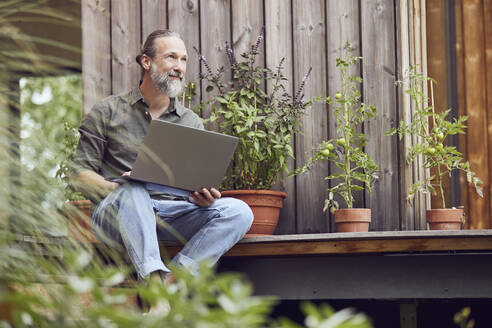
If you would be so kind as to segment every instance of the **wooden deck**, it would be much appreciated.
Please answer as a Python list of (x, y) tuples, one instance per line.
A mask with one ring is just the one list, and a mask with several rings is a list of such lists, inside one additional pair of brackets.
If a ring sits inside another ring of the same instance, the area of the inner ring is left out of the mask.
[[(407, 252), (407, 253), (445, 251), (492, 251), (492, 230), (462, 230), (460, 231), (397, 231), (346, 233), (303, 234), (289, 235), (278, 235), (244, 238), (228, 252), (224, 256), (228, 257), (247, 256), (268, 256), (301, 255), (346, 254)], [(169, 253), (174, 254), (179, 251), (180, 246), (170, 245), (163, 245)]]
[(399, 231), (389, 232), (343, 233), (257, 237), (244, 239), (229, 251), (220, 261), (219, 271), (234, 271), (243, 273), (252, 281), (257, 295), (275, 295), (283, 299), (419, 299), (492, 298), (492, 230), (465, 230), (461, 231)]
[[(415, 299), (492, 298), (492, 230), (463, 230), (461, 231), (406, 231), (351, 233), (338, 233), (264, 236), (243, 239), (221, 258), (218, 265), (218, 272), (242, 272), (253, 284), (256, 295), (274, 295), (282, 299), (300, 300), (305, 299), (391, 299), (402, 300)], [(60, 248), (50, 247), (51, 252), (58, 249), (58, 256), (62, 256), (64, 248), (74, 242), (64, 238), (35, 238), (28, 236), (23, 236), (20, 242), (38, 244), (58, 244)], [(161, 253), (171, 257), (178, 252), (182, 246), (165, 244)]]

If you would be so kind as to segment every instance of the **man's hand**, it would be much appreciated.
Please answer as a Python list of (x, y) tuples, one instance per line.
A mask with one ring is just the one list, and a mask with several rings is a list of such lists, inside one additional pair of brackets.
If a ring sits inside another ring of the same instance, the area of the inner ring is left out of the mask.
[(215, 200), (221, 198), (221, 194), (220, 193), (217, 189), (213, 188), (209, 190), (205, 188), (201, 188), (201, 192), (194, 192), (190, 193), (189, 201), (202, 207), (207, 207), (213, 204)]
[(80, 191), (87, 197), (94, 200), (101, 199), (107, 196), (110, 192), (114, 190), (120, 186), (118, 183), (105, 180), (102, 176), (95, 172), (90, 170), (84, 170), (77, 175), (74, 184), (76, 190)]

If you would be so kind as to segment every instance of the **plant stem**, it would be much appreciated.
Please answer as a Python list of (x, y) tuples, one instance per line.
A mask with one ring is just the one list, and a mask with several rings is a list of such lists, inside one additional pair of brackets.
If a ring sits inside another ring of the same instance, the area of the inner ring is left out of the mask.
[[(346, 143), (344, 147), (345, 149), (345, 169), (346, 171), (345, 182), (347, 186), (347, 207), (352, 209), (353, 205), (353, 201), (351, 183), (351, 179), (350, 175), (351, 175), (350, 169), (351, 165), (349, 157), (350, 157), (350, 148), (349, 150), (350, 143), (350, 139), (346, 134), (345, 129), (343, 135)], [(344, 125), (350, 124), (349, 119), (349, 108), (347, 103), (345, 100), (344, 105)], [(343, 99), (346, 100), (347, 88), (347, 82), (345, 76), (347, 74), (343, 74), (344, 78), (343, 79)]]
[(429, 81), (430, 85), (431, 93), (431, 106), (433, 115), (432, 116), (433, 122), (433, 126), (437, 125), (436, 124), (435, 117), (434, 98), (433, 85), (432, 81)]
[[(442, 185), (442, 176), (440, 164), (438, 163), (437, 167), (438, 173), (438, 183), (441, 195), (442, 203), (442, 208), (446, 208), (444, 193)], [(434, 94), (433, 89), (433, 85), (432, 81), (429, 81), (430, 85), (431, 93), (431, 106), (432, 110), (433, 128), (437, 127), (436, 126), (436, 124), (435, 115), (436, 115), (435, 111)]]
[(441, 195), (442, 205), (443, 210), (445, 208), (446, 208), (444, 193), (442, 185), (442, 175), (440, 166), (439, 163), (437, 167), (438, 171), (438, 183)]

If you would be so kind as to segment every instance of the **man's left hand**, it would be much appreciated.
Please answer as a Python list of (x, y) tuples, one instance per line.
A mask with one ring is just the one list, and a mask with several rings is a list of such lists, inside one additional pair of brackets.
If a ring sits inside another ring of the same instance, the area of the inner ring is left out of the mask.
[(207, 207), (213, 204), (215, 200), (221, 198), (221, 194), (220, 193), (217, 189), (213, 188), (209, 190), (205, 188), (202, 188), (200, 192), (194, 192), (190, 193), (189, 201), (193, 203), (202, 207)]

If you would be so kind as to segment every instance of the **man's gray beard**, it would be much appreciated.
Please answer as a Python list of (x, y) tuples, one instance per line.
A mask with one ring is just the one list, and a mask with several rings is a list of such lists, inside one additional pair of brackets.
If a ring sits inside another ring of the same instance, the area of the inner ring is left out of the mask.
[(179, 96), (183, 91), (185, 83), (184, 77), (180, 80), (170, 80), (169, 76), (171, 72), (167, 72), (160, 76), (157, 71), (156, 66), (152, 64), (150, 72), (151, 78), (154, 84), (160, 93), (164, 94), (171, 98)]

